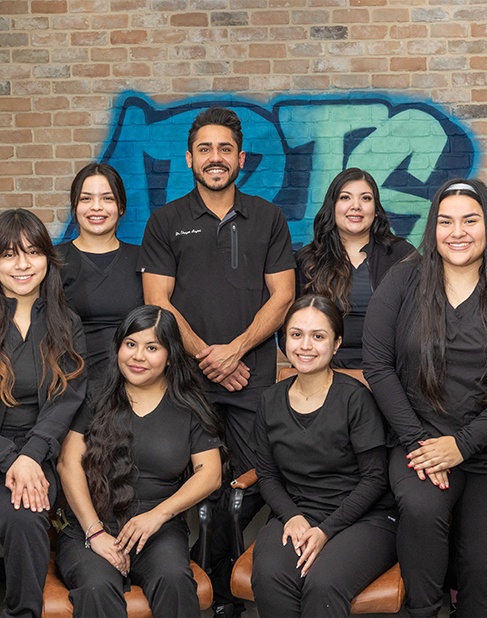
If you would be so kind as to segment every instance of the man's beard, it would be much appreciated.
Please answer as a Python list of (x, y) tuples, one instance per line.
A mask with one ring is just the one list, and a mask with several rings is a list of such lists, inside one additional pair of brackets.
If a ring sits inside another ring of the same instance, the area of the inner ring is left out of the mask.
[[(193, 167), (192, 169), (193, 174), (196, 181), (207, 189), (211, 191), (221, 191), (225, 189), (234, 183), (238, 176), (240, 171), (238, 168), (231, 173), (226, 182), (221, 184), (216, 185), (208, 183), (205, 179), (202, 174), (196, 173)], [(211, 167), (207, 167), (206, 169), (211, 169)], [(223, 167), (221, 166), (213, 166), (216, 167)]]

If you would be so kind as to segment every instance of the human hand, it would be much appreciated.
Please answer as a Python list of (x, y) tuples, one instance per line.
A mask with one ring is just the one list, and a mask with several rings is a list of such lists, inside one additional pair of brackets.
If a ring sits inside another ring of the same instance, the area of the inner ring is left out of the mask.
[(424, 470), (417, 469), (416, 472), (418, 477), (421, 481), (425, 481), (427, 478), (436, 486), (443, 490), (448, 489), (449, 487), (449, 480), (448, 478), (449, 470), (441, 471), (434, 473), (426, 474)]
[(234, 372), (239, 364), (240, 358), (237, 350), (230, 344), (214, 344), (202, 350), (196, 355), (196, 359), (200, 361), (199, 366), (207, 378), (216, 383), (220, 383), (225, 378)]
[(423, 470), (428, 474), (449, 470), (463, 462), (463, 458), (457, 446), (454, 436), (443, 436), (438, 438), (433, 438), (423, 441), (419, 441), (420, 447), (409, 453), (406, 457), (409, 460), (408, 467), (418, 470)]
[(443, 470), (445, 471), (432, 472), (427, 475), (430, 481), (436, 486), (443, 490), (449, 489), (449, 480), (448, 478), (449, 470)]
[(250, 377), (250, 372), (248, 368), (240, 360), (234, 372), (222, 380), (220, 383), (223, 386), (230, 392), (240, 391), (246, 386), (248, 385), (248, 381)]
[(125, 577), (127, 576), (130, 570), (130, 556), (116, 546), (116, 538), (106, 532), (97, 536), (90, 541), (91, 549), (97, 554), (105, 559), (121, 573)]
[(301, 551), (299, 547), (299, 542), (302, 536), (311, 526), (303, 516), (298, 515), (291, 518), (285, 523), (283, 532), (282, 541), (283, 546), (286, 546), (288, 538), (290, 538), (297, 555), (301, 557)]
[(12, 492), (11, 501), (16, 510), (20, 509), (21, 504), (27, 509), (37, 512), (50, 509), (49, 497), (48, 496), (49, 484), (40, 465), (31, 458), (25, 455), (19, 455), (15, 461), (7, 471), (5, 479), (5, 486)]
[(297, 547), (302, 548), (302, 553), (297, 563), (296, 568), (299, 568), (304, 565), (301, 571), (301, 577), (304, 577), (308, 572), (316, 558), (326, 543), (328, 539), (325, 533), (319, 527), (311, 527), (302, 535)]
[(137, 544), (136, 553), (140, 553), (149, 537), (160, 529), (160, 527), (170, 518), (165, 518), (161, 515), (157, 513), (153, 509), (145, 513), (136, 516), (130, 519), (124, 526), (117, 536), (115, 543), (119, 551), (123, 551), (125, 554), (129, 554), (133, 547)]

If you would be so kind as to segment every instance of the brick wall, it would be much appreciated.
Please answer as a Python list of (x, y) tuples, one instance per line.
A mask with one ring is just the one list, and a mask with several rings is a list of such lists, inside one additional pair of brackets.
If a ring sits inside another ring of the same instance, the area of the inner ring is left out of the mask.
[[(487, 6), (483, 0), (229, 0), (0, 0), (0, 207), (32, 207), (53, 230), (58, 229), (67, 218), (67, 192), (74, 173), (84, 164), (98, 156), (108, 131), (112, 103), (119, 93), (128, 89), (141, 91), (160, 103), (203, 93), (230, 92), (264, 102), (277, 94), (345, 93), (358, 90), (402, 95), (439, 104), (469, 129), (483, 152), (487, 136)], [(479, 175), (486, 181), (485, 158), (479, 164)]]

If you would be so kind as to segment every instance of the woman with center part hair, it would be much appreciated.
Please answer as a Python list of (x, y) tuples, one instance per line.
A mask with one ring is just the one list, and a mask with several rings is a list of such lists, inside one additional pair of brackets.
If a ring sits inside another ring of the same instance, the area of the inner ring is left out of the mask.
[(406, 589), (406, 608), (412, 617), (436, 617), (443, 603), (443, 585), (449, 561), (449, 551), (453, 541), (455, 570), (458, 581), (457, 618), (487, 617), (487, 300), (486, 253), (487, 187), (478, 180), (450, 180), (439, 189), (432, 201), (420, 250), (422, 255), (398, 265), (390, 271), (370, 301), (364, 331), (364, 369), (373, 393), (391, 428), (389, 470), (391, 485), (399, 507), (398, 554)]
[(60, 244), (56, 248), (64, 263), (62, 271), (63, 286), (71, 308), (81, 317), (87, 340), (87, 366), (90, 381), (102, 379), (108, 360), (110, 345), (116, 329), (126, 315), (133, 309), (143, 304), (141, 274), (136, 272), (139, 247), (120, 241), (117, 237), (117, 228), (121, 217), (125, 214), (127, 205), (126, 195), (122, 179), (114, 168), (105, 163), (91, 163), (79, 171), (71, 184), (71, 214), (78, 227), (78, 235), (73, 241)]
[(290, 309), (284, 323), (287, 356), (297, 370), (297, 375), (268, 389), (263, 396), (256, 419), (254, 438), (260, 491), (271, 510), (270, 520), (259, 532), (254, 551), (252, 583), (260, 618), (341, 618), (349, 616), (352, 598), (396, 562), (395, 511), (392, 496), (388, 494), (386, 452), (382, 418), (368, 389), (355, 378), (331, 370), (330, 363), (342, 340), (343, 324), (341, 315), (334, 302), (319, 296), (308, 295), (298, 299)]
[(69, 310), (64, 297), (60, 275), (60, 263), (45, 226), (30, 210), (3, 210), (0, 214), (0, 543), (3, 547), (6, 576), (5, 602), (2, 617), (25, 616), (41, 618), (43, 590), (48, 568), (50, 552), (48, 533), (49, 523), (48, 512), (56, 500), (57, 480), (55, 472), (56, 459), (75, 413), (83, 401), (86, 389), (84, 366), (85, 343), (80, 319)]
[(314, 220), (314, 236), (312, 242), (301, 249), (296, 253), (297, 267), (297, 296), (308, 293), (321, 294), (337, 303), (344, 316), (344, 340), (334, 360), (334, 366), (362, 369), (362, 333), (366, 310), (370, 297), (389, 268), (415, 250), (412, 245), (392, 233), (388, 219), (380, 200), (378, 187), (373, 177), (367, 172), (357, 168), (350, 168), (339, 173), (330, 184), (321, 207)]
[(188, 531), (182, 514), (220, 486), (221, 474), (219, 425), (203, 394), (190, 359), (185, 353), (175, 318), (169, 311), (148, 304), (132, 311), (117, 329), (104, 387), (94, 402), (94, 416), (90, 424), (86, 408), (73, 425), (63, 445), (58, 467), (68, 504), (68, 526), (60, 534), (56, 559), (60, 572), (70, 592), (75, 617), (122, 617), (127, 615), (124, 592), (129, 582), (142, 586), (155, 618), (198, 618), (200, 614), (196, 588), (189, 562)]

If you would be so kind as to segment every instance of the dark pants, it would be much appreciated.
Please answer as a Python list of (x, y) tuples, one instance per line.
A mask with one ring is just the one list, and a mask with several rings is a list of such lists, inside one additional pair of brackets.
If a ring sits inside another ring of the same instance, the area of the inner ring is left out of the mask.
[[(229, 402), (225, 401), (225, 395), (219, 397), (219, 401), (212, 403), (224, 427), (226, 443), (231, 452), (230, 469), (222, 482), (222, 488), (210, 497), (210, 501), (213, 505), (213, 530), (210, 563), (215, 605), (234, 603), (238, 607), (243, 607), (243, 603), (232, 596), (230, 589), (230, 579), (232, 567), (231, 554), (231, 521), (228, 508), (231, 489), (229, 482), (246, 471), (255, 467), (255, 458), (254, 453), (250, 446), (250, 437), (253, 429), (255, 414), (263, 389), (254, 389), (252, 396), (245, 400), (245, 405), (238, 406), (231, 403), (232, 395), (228, 394)], [(243, 530), (262, 507), (264, 503), (256, 484), (245, 492), (242, 508), (241, 519), (241, 526)]]
[(254, 551), (252, 585), (260, 618), (344, 618), (349, 616), (351, 601), (357, 594), (396, 562), (396, 541), (394, 532), (365, 523), (356, 523), (341, 532), (327, 542), (304, 578), (300, 576), (301, 569), (295, 569), (298, 558), (291, 542), (282, 546), (283, 523), (273, 517), (259, 532)]
[[(140, 554), (131, 553), (130, 582), (142, 587), (150, 605), (154, 618), (200, 618), (200, 612), (195, 583), (189, 563), (188, 537), (186, 524), (177, 518), (165, 523), (160, 530), (149, 539)], [(127, 615), (124, 591), (127, 587), (127, 581), (115, 567), (90, 549), (84, 548), (84, 538), (80, 530), (69, 529), (60, 535), (56, 556), (57, 566), (66, 585), (70, 590), (70, 599), (74, 607), (73, 618), (85, 618), (93, 616), (99, 618), (122, 618)]]
[(457, 618), (485, 618), (487, 614), (487, 475), (468, 472), (453, 468), (449, 477), (450, 488), (442, 491), (428, 480), (420, 481), (415, 471), (406, 467), (406, 451), (401, 447), (395, 447), (390, 454), (390, 480), (399, 507), (398, 552), (402, 575), (406, 585), (406, 607), (411, 616), (421, 618), (437, 616), (443, 600), (443, 585), (448, 566), (450, 547), (450, 532), (454, 533), (453, 543), (458, 585)]
[[(1, 614), (1, 618), (40, 618), (42, 610), (43, 590), (48, 569), (50, 554), (50, 546), (48, 534), (49, 520), (47, 511), (34, 512), (21, 506), (20, 510), (15, 510), (11, 503), (11, 492), (5, 486), (5, 475), (0, 473), (0, 542), (3, 546), (6, 577), (5, 607)], [(46, 477), (50, 483), (49, 496), (51, 504), (55, 502), (56, 490), (56, 482), (53, 469), (49, 463), (43, 466)]]

